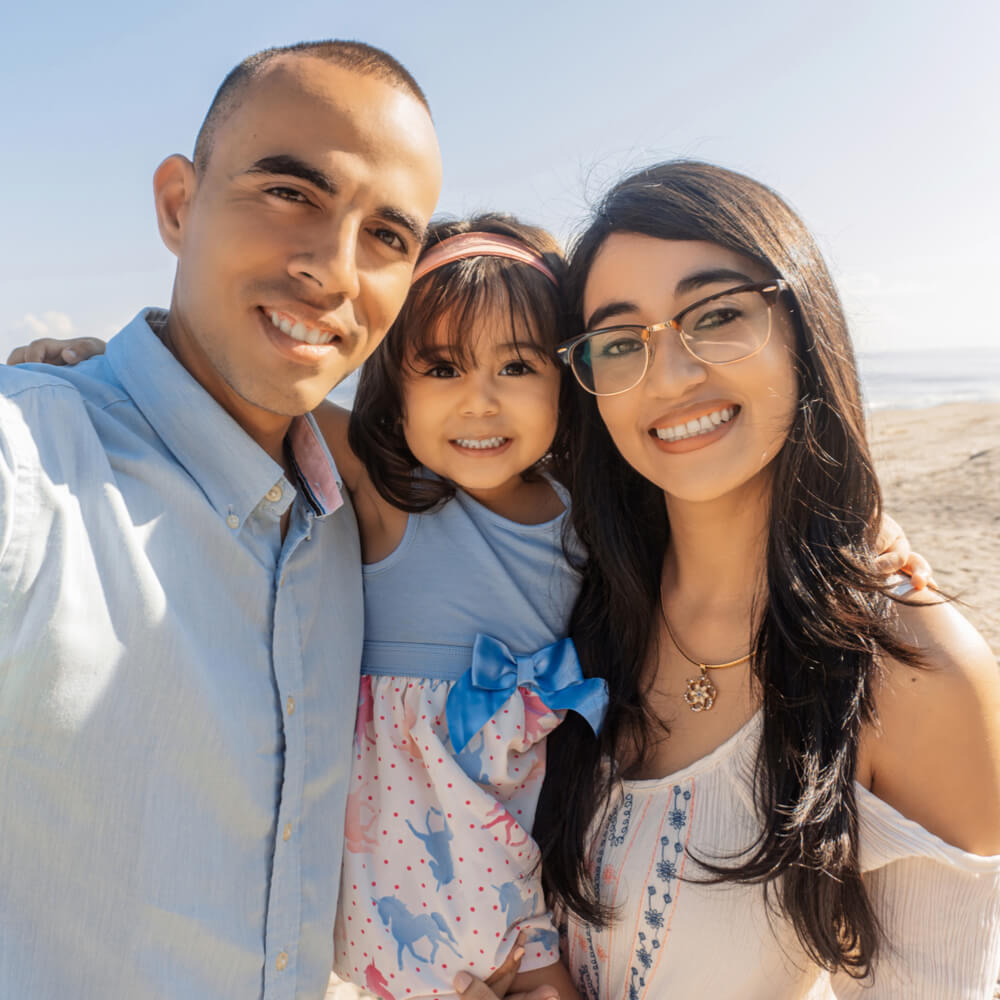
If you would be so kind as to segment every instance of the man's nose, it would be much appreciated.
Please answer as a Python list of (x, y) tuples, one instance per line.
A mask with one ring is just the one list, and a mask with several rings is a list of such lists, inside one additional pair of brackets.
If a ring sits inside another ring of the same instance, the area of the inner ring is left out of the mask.
[(289, 274), (310, 284), (327, 295), (337, 295), (351, 300), (359, 296), (360, 288), (358, 261), (360, 226), (357, 221), (345, 219), (335, 226), (328, 226), (319, 231), (307, 249), (299, 251), (289, 262)]

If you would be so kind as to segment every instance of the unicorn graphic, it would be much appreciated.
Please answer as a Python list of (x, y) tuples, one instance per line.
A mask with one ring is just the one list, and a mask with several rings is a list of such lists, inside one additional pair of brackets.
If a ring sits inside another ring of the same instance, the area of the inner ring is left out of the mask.
[(529, 838), (527, 833), (522, 830), (523, 836), (514, 842), (512, 835), (519, 827), (518, 820), (498, 801), (487, 816), (488, 822), (482, 824), (482, 829), (488, 829), (499, 824), (505, 828), (505, 841), (508, 846), (519, 846), (526, 843)]
[(464, 749), (456, 755), (455, 759), (464, 772), (474, 781), (481, 784), (489, 782), (489, 776), (483, 764), (483, 757), (485, 746), (485, 735), (481, 730), (472, 739)]
[[(457, 957), (461, 957), (457, 947), (457, 942), (441, 915), (437, 913), (415, 915), (410, 913), (402, 901), (392, 896), (384, 896), (375, 902), (378, 914), (384, 925), (388, 927), (398, 946), (397, 961), (401, 972), (404, 968), (403, 955), (407, 949), (418, 962), (434, 963), (439, 945), (446, 945)], [(425, 938), (431, 947), (430, 957), (421, 956), (414, 948), (414, 943)]]
[[(407, 818), (406, 822), (412, 833), (423, 842), (426, 849), (431, 858), (430, 868), (437, 881), (436, 889), (440, 890), (441, 886), (451, 882), (455, 876), (454, 867), (449, 844), (454, 836), (442, 812), (431, 806), (426, 815), (426, 833), (419, 832)], [(434, 831), (431, 826), (431, 814), (441, 817), (442, 829)]]
[(395, 998), (388, 989), (388, 982), (372, 961), (365, 969), (365, 985), (367, 990), (374, 994), (382, 1000), (395, 1000)]
[[(367, 788), (363, 785), (354, 789), (347, 797), (345, 817), (345, 849), (353, 853), (371, 853), (377, 842), (375, 829), (379, 814), (368, 802)], [(365, 811), (372, 814), (366, 823), (363, 818)]]

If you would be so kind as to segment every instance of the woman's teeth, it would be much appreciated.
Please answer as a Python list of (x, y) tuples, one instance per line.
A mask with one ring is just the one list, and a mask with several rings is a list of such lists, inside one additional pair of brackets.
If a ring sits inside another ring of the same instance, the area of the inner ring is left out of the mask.
[(270, 320), (274, 326), (293, 339), (316, 346), (330, 344), (335, 338), (335, 334), (327, 330), (323, 330), (307, 325), (300, 320), (295, 321), (273, 310), (269, 315)]
[(654, 433), (660, 440), (671, 441), (677, 441), (701, 435), (713, 431), (719, 426), (732, 420), (738, 411), (738, 407), (728, 407), (671, 427), (655, 428)]
[(492, 437), (483, 439), (455, 439), (455, 443), (464, 448), (477, 449), (487, 449), (499, 447), (509, 439), (502, 437)]

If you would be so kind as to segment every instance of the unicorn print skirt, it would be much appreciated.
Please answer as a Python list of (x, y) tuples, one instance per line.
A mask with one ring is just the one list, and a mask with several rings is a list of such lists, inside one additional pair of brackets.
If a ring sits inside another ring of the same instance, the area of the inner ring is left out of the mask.
[(384, 1000), (453, 996), (452, 979), (461, 968), (485, 979), (507, 958), (521, 930), (526, 940), (522, 972), (556, 963), (559, 940), (543, 901), (538, 848), (529, 834), (544, 774), (546, 734), (557, 726), (563, 713), (547, 706), (534, 687), (514, 685), (484, 724), (462, 735), (457, 753), (450, 736), (457, 723), (447, 699), (459, 681), (398, 676), (362, 676), (346, 822), (345, 851), (335, 938), (335, 974)]

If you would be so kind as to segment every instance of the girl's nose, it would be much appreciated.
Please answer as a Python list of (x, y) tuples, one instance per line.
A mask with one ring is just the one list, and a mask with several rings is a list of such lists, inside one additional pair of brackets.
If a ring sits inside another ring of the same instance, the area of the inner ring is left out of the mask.
[(486, 374), (473, 371), (466, 375), (466, 385), (461, 402), (461, 409), (464, 415), (473, 416), (488, 416), (496, 414), (500, 409), (499, 395), (496, 390), (495, 382), (491, 374)]

